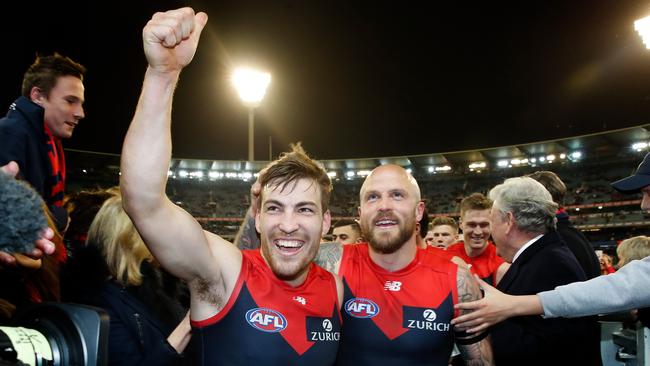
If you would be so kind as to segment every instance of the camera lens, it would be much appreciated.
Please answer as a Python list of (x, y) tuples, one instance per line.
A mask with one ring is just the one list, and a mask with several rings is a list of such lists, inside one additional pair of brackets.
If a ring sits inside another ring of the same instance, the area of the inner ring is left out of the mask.
[(108, 315), (101, 309), (80, 305), (53, 303), (45, 303), (31, 307), (16, 315), (16, 323), (19, 327), (0, 327), (0, 360), (18, 365), (22, 364), (55, 366), (64, 365), (103, 365), (107, 364)]

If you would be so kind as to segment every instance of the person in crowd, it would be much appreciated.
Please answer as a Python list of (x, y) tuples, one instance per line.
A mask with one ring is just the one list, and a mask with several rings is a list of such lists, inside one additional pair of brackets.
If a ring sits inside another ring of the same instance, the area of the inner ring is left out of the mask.
[(361, 235), (361, 230), (359, 225), (356, 220), (346, 219), (342, 219), (333, 224), (332, 236), (332, 240), (339, 243), (344, 244), (350, 244), (364, 241)]
[(613, 259), (611, 255), (610, 255), (606, 253), (602, 252), (598, 255), (599, 263), (599, 269), (600, 275), (607, 275), (616, 272), (616, 270), (613, 263)]
[(136, 230), (133, 224), (122, 208), (122, 200), (119, 193), (108, 193), (112, 196), (105, 201), (91, 223), (87, 237), (87, 245), (79, 249), (71, 266), (82, 266), (85, 270), (84, 278), (78, 278), (83, 284), (85, 288), (75, 294), (71, 301), (97, 306), (106, 310), (110, 318), (108, 342), (109, 364), (114, 365), (178, 365), (187, 362), (181, 355), (189, 341), (191, 329), (187, 312), (177, 300), (177, 292), (171, 289), (178, 288), (177, 281), (162, 271)]
[(558, 206), (558, 210), (556, 213), (556, 225), (558, 233), (562, 239), (577, 259), (589, 280), (601, 274), (600, 270), (599, 259), (592, 245), (583, 233), (574, 228), (569, 219), (569, 215), (563, 206), (565, 197), (567, 190), (566, 186), (557, 174), (550, 171), (537, 171), (527, 176), (541, 183), (549, 192)]
[(69, 222), (66, 212), (62, 207), (65, 188), (66, 170), (64, 153), (61, 140), (71, 137), (75, 128), (84, 116), (84, 90), (83, 77), (86, 71), (83, 65), (56, 53), (48, 56), (38, 56), (23, 76), (22, 95), (10, 106), (8, 114), (0, 120), (0, 166), (13, 161), (18, 164), (20, 171), (19, 177), (30, 183), (44, 199), (57, 221), (57, 227), (62, 233)]
[[(474, 310), (474, 312), (455, 318), (453, 323), (468, 332), (483, 332), (489, 327), (511, 317), (543, 314), (546, 318), (563, 317), (577, 317), (621, 311), (650, 306), (650, 292), (646, 290), (650, 279), (650, 257), (628, 263), (615, 273), (605, 276), (599, 276), (587, 281), (560, 286), (552, 290), (539, 292), (535, 295), (515, 296), (505, 294), (483, 282), (481, 284), (486, 296), (478, 301), (459, 304), (457, 308), (465, 310)], [(646, 154), (635, 173), (611, 184), (615, 189), (624, 194), (642, 194), (641, 209), (650, 211), (650, 154)]]
[[(574, 256), (562, 241), (555, 229), (555, 214), (557, 207), (550, 194), (539, 182), (527, 177), (509, 179), (490, 190), (489, 197), (493, 202), (490, 215), (492, 230), (498, 253), (511, 265), (496, 287), (503, 292), (515, 295), (527, 295), (554, 288), (559, 285), (585, 280), (586, 276)], [(550, 364), (561, 365), (600, 365), (600, 335), (596, 318), (556, 319), (545, 319), (535, 316), (527, 316), (508, 320), (494, 326), (491, 331), (495, 362), (499, 365), (546, 365)], [(557, 351), (570, 345), (570, 352)]]
[(328, 207), (332, 184), (323, 166), (309, 158), (300, 145), (267, 166), (259, 177), (262, 189), (255, 225), (261, 237), (261, 250), (242, 251), (219, 236), (203, 230), (192, 216), (169, 200), (165, 193), (167, 174), (171, 151), (171, 109), (174, 90), (182, 69), (190, 63), (198, 46), (200, 34), (207, 22), (207, 15), (188, 7), (155, 14), (143, 29), (143, 45), (148, 64), (138, 105), (124, 142), (121, 165), (121, 186), (125, 209), (157, 261), (172, 274), (186, 281), (190, 289), (191, 304), (192, 348), (204, 364), (330, 365), (334, 362), (340, 337), (342, 285), (332, 274), (313, 263), (322, 236), (328, 231), (331, 219)]
[[(322, 243), (316, 261), (332, 272), (342, 277), (345, 288), (343, 319), (344, 324), (337, 364), (447, 365), (455, 339), (465, 362), (475, 365), (492, 365), (492, 353), (487, 332), (471, 337), (454, 331), (448, 324), (454, 316), (453, 304), (480, 298), (480, 292), (468, 269), (431, 249), (418, 249), (416, 225), (424, 211), (417, 182), (406, 170), (399, 166), (389, 164), (375, 168), (366, 178), (360, 190), (360, 222), (363, 236), (369, 243), (346, 245), (335, 243)], [(256, 236), (252, 229), (257, 208), (253, 206), (249, 211), (237, 242), (240, 247), (257, 247)], [(261, 184), (255, 183), (250, 191), (254, 197), (259, 195)]]
[[(617, 247), (616, 251), (618, 258), (617, 268), (620, 268), (634, 260), (641, 260), (649, 256), (650, 256), (650, 237), (644, 236), (637, 236), (622, 241)], [(650, 307), (643, 307), (645, 308), (634, 309), (632, 312), (633, 317), (646, 327), (650, 327)]]
[(85, 247), (88, 230), (95, 216), (105, 201), (116, 193), (119, 193), (119, 189), (114, 191), (102, 189), (101, 190), (81, 191), (67, 195), (64, 201), (64, 206), (70, 218), (70, 223), (64, 237), (64, 241), (69, 252), (69, 257), (74, 257), (74, 252), (80, 248)]
[(464, 241), (448, 246), (447, 250), (462, 259), (471, 266), (472, 271), (477, 274), (483, 280), (491, 284), (498, 283), (508, 269), (509, 265), (501, 257), (497, 255), (496, 248), (490, 240), (491, 230), (490, 210), (492, 206), (492, 201), (484, 195), (480, 193), (474, 193), (462, 199), (460, 206), (460, 225), (462, 229)]
[(454, 219), (454, 218), (447, 216), (439, 216), (434, 218), (431, 224), (431, 231), (430, 229), (426, 236), (431, 238), (427, 242), (428, 245), (444, 249), (457, 242), (458, 234), (458, 225)]

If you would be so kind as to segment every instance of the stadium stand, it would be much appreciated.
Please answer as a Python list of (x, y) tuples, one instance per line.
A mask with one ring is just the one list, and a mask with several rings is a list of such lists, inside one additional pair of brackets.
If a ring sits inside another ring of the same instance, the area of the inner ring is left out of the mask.
[[(334, 218), (355, 217), (357, 213), (358, 193), (364, 177), (376, 166), (387, 163), (394, 163), (410, 169), (420, 184), (423, 199), (431, 216), (443, 215), (458, 216), (458, 203), (464, 196), (473, 192), (487, 193), (489, 189), (507, 178), (524, 175), (539, 170), (552, 170), (565, 180), (568, 190), (565, 205), (576, 227), (584, 231), (595, 247), (607, 249), (615, 246), (616, 242), (634, 235), (646, 234), (650, 223), (650, 216), (639, 209), (639, 200), (617, 194), (608, 184), (632, 173), (649, 147), (650, 135), (648, 124), (631, 128), (584, 136), (512, 146), (412, 156), (321, 161), (332, 176), (334, 188), (330, 209)], [(228, 238), (233, 237), (250, 204), (249, 189), (258, 171), (266, 162), (221, 161), (184, 159), (172, 159), (169, 174), (168, 195), (175, 202), (199, 219), (206, 229)], [(110, 187), (119, 183), (119, 155), (69, 150), (65, 153), (69, 161), (69, 191)]]

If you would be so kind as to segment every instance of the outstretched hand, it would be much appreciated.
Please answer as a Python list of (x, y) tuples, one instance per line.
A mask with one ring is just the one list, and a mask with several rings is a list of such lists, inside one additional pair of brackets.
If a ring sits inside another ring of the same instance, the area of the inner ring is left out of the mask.
[(483, 281), (478, 276), (474, 275), (477, 281), (484, 292), (484, 297), (479, 300), (471, 302), (465, 302), (455, 305), (455, 309), (469, 310), (473, 312), (462, 315), (452, 320), (452, 324), (458, 329), (473, 333), (480, 332), (495, 324), (500, 322), (514, 315), (513, 303), (517, 297), (505, 294)]
[(207, 14), (200, 12), (195, 14), (192, 8), (187, 7), (179, 9), (156, 13), (143, 29), (143, 43), (145, 54), (149, 63), (150, 69), (160, 73), (177, 72), (189, 64), (193, 58), (196, 51), (200, 35), (208, 19)]

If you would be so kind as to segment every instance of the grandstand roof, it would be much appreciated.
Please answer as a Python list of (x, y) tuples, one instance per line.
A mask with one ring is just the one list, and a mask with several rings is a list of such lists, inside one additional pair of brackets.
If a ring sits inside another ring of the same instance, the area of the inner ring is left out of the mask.
[[(359, 171), (371, 170), (377, 166), (390, 163), (412, 169), (415, 174), (441, 172), (464, 173), (475, 170), (485, 170), (502, 169), (513, 166), (513, 159), (518, 159), (521, 165), (545, 165), (565, 162), (570, 163), (582, 161), (598, 162), (615, 159), (636, 159), (639, 154), (650, 149), (650, 124), (599, 133), (531, 143), (472, 150), (456, 151), (406, 156), (379, 157), (359, 159), (320, 160), (326, 169), (337, 173), (337, 177), (344, 177), (347, 171), (352, 171), (357, 176)], [(182, 171), (191, 172), (196, 171), (211, 172), (255, 173), (262, 169), (269, 161), (227, 161), (173, 158), (170, 165), (173, 176)], [(119, 171), (119, 155), (98, 153), (68, 149), (69, 166), (77, 170), (86, 169)], [(485, 166), (472, 169), (468, 165), (485, 161)], [(554, 155), (554, 163), (548, 163), (549, 155)], [(499, 166), (499, 161), (507, 161), (506, 165)], [(632, 145), (637, 143), (646, 144), (637, 146), (635, 150)], [(581, 157), (571, 156), (580, 151)], [(444, 170), (445, 165), (450, 169)], [(206, 173), (205, 178), (210, 178)]]

